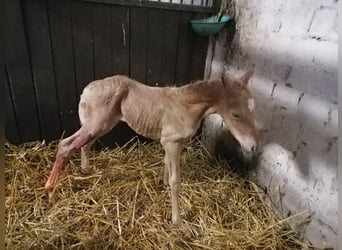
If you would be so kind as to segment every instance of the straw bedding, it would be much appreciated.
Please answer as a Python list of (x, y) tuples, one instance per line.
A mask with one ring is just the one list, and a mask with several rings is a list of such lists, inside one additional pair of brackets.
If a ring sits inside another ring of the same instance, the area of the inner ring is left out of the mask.
[(32, 143), (24, 144), (18, 147), (9, 144), (5, 144), (6, 212), (6, 228), (5, 243), (7, 249), (300, 249), (307, 246), (296, 238), (294, 233), (289, 230), (286, 224), (287, 220), (278, 220), (264, 203), (263, 195), (254, 183), (241, 178), (229, 171), (226, 163), (217, 161), (211, 157), (199, 141), (194, 140), (184, 146), (181, 161), (181, 172), (182, 180), (180, 198), (181, 215), (183, 222), (179, 227), (171, 225), (171, 209), (169, 188), (165, 187), (162, 182), (163, 170), (163, 151), (159, 143), (143, 144), (135, 139), (123, 147), (91, 153), (89, 169), (82, 170), (80, 166), (80, 154), (76, 153), (62, 171), (54, 195), (54, 202), (48, 202), (44, 186), (53, 163), (56, 152), (57, 144)]

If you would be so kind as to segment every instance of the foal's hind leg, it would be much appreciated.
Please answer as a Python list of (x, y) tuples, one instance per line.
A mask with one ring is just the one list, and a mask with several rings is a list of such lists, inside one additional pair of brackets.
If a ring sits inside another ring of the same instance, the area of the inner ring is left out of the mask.
[(91, 148), (91, 147), (95, 141), (96, 140), (92, 140), (81, 148), (81, 163), (82, 169), (86, 169), (89, 165), (89, 156)]
[(52, 191), (57, 181), (60, 172), (66, 162), (74, 152), (89, 143), (95, 140), (106, 133), (111, 130), (114, 125), (113, 126), (107, 127), (106, 130), (103, 130), (103, 127), (96, 127), (92, 126), (91, 129), (87, 126), (82, 126), (80, 130), (70, 137), (62, 141), (59, 146), (56, 158), (54, 165), (47, 182), (46, 181), (45, 188), (48, 190), (49, 198), (51, 198), (53, 192)]
[(120, 120), (121, 116), (119, 114), (111, 118), (110, 122), (108, 122), (109, 117), (103, 116), (95, 117), (99, 119), (92, 119), (88, 122), (84, 122), (82, 126), (76, 133), (62, 141), (59, 146), (56, 158), (54, 165), (47, 182), (46, 181), (45, 188), (48, 190), (49, 198), (51, 198), (53, 188), (57, 181), (59, 173), (66, 162), (70, 157), (72, 153), (95, 140), (110, 131)]
[(59, 145), (57, 154), (56, 159), (54, 163), (53, 168), (47, 181), (44, 187), (48, 190), (49, 198), (51, 198), (53, 188), (58, 178), (60, 172), (62, 168), (65, 163), (69, 158), (73, 152), (92, 140), (98, 135), (92, 134), (89, 129), (83, 126), (76, 133), (69, 137), (63, 140)]

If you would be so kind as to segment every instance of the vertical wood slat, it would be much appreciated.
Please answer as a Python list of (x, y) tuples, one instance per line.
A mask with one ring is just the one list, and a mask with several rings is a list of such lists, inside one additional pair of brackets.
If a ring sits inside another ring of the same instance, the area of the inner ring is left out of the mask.
[(111, 9), (106, 5), (101, 4), (97, 4), (92, 6), (92, 20), (93, 40), (94, 62), (94, 73), (95, 79), (101, 79), (112, 75), (112, 61), (111, 26)]
[(164, 85), (174, 85), (175, 69), (177, 57), (177, 51), (178, 29), (178, 22), (179, 12), (175, 11), (170, 11), (164, 10), (164, 15), (165, 19), (164, 23), (163, 42), (162, 56), (161, 73), (161, 83)]
[(148, 25), (149, 29), (145, 32), (148, 32), (147, 58), (146, 77), (146, 84), (153, 85), (160, 84), (161, 76), (161, 65), (162, 59), (163, 41), (162, 39), (164, 27), (164, 18), (168, 18), (164, 14), (163, 10), (155, 9), (150, 9), (148, 17)]
[[(203, 79), (205, 67), (205, 65), (207, 50), (202, 48), (207, 48), (208, 46), (208, 38), (207, 36), (203, 36), (195, 35), (194, 38), (193, 42), (194, 46), (193, 45), (192, 59), (191, 70), (191, 74), (190, 76), (191, 80), (198, 80)], [(204, 18), (203, 14), (196, 14), (194, 19), (199, 19)]]
[(30, 51), (34, 81), (37, 93), (38, 109), (40, 116), (42, 139), (50, 141), (56, 138), (60, 135), (60, 124), (58, 104), (55, 83), (53, 60), (49, 29), (46, 1), (40, 0), (27, 0), (22, 2), (25, 12), (25, 20)]
[[(102, 79), (108, 77), (112, 75), (112, 45), (111, 40), (112, 36), (111, 31), (112, 33), (111, 26), (112, 22), (111, 17), (111, 9), (109, 6), (101, 4), (97, 4), (92, 7), (92, 25), (93, 33), (94, 67), (94, 71), (95, 79)], [(99, 138), (100, 144), (111, 147), (114, 145), (113, 133), (112, 131)]]
[(4, 66), (3, 73), (5, 81), (4, 83), (5, 91), (5, 103), (4, 103), (6, 108), (5, 111), (5, 136), (8, 141), (13, 144), (19, 144), (21, 141), (20, 136), (17, 125), (16, 116), (12, 101), (12, 94), (10, 90), (6, 69)]
[(206, 55), (206, 51), (203, 51), (203, 48), (207, 48), (208, 44), (208, 37), (204, 37), (196, 36), (195, 38), (192, 56), (191, 74), (190, 78), (192, 81), (199, 80), (203, 79), (205, 66)]
[(130, 23), (131, 27), (130, 32), (131, 32), (130, 55), (130, 76), (135, 79), (141, 82), (146, 83), (146, 57), (147, 41), (148, 19), (148, 8), (131, 7)]
[[(131, 43), (130, 34), (130, 7), (124, 6), (115, 5), (111, 6), (112, 10), (112, 67), (113, 75), (119, 74), (124, 75), (130, 75), (130, 41)], [(121, 146), (125, 144), (128, 138), (132, 138), (137, 135), (126, 123), (120, 122), (112, 131), (112, 142)]]
[(111, 22), (112, 32), (111, 30), (112, 35), (111, 39), (112, 45), (112, 67), (113, 75), (117, 74), (128, 75), (130, 71), (129, 66), (130, 66), (129, 59), (130, 37), (130, 8), (125, 6), (117, 6), (113, 5), (115, 6), (111, 6), (112, 10), (112, 24)]
[[(38, 114), (36, 104), (36, 96), (33, 84), (31, 68), (24, 27), (20, 2), (19, 0), (6, 0), (4, 6), (4, 11), (5, 15), (4, 22), (4, 26), (6, 35), (4, 36), (5, 54), (5, 60), (8, 70), (8, 80), (11, 87), (16, 112), (17, 116), (18, 126), (21, 136), (21, 140), (25, 142), (41, 139)], [(6, 134), (9, 140), (13, 139)]]
[(75, 82), (74, 62), (73, 53), (71, 14), (71, 2), (67, 0), (61, 0), (57, 1), (53, 0), (49, 0), (48, 3), (49, 16), (53, 51), (54, 65), (56, 78), (57, 94), (59, 102), (59, 106), (62, 129), (65, 132), (64, 137), (68, 136), (76, 131), (79, 127), (79, 120), (77, 114), (78, 110), (77, 97), (78, 94), (76, 89)]
[(191, 59), (193, 44), (194, 37), (194, 33), (192, 30), (190, 22), (194, 15), (191, 13), (182, 12), (184, 13), (180, 13), (179, 20), (178, 42), (177, 51), (176, 71), (175, 80), (176, 85), (182, 85), (186, 83), (190, 82), (191, 76), (190, 78)]
[(77, 92), (77, 102), (79, 101), (79, 97), (84, 87), (90, 82), (94, 79), (94, 68), (93, 51), (92, 28), (92, 8), (91, 4), (77, 1), (73, 1), (72, 8), (72, 33), (73, 41), (74, 57)]

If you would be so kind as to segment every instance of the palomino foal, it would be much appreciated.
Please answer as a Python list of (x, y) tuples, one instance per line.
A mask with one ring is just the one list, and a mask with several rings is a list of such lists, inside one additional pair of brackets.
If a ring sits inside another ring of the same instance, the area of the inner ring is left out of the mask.
[(181, 144), (195, 134), (199, 127), (202, 119), (209, 114), (216, 113), (222, 116), (225, 123), (233, 135), (239, 142), (244, 153), (251, 156), (256, 150), (258, 142), (257, 135), (252, 114), (252, 106), (253, 100), (247, 86), (253, 72), (248, 72), (238, 79), (234, 79), (226, 74), (221, 80), (200, 81), (181, 87), (153, 87), (147, 86), (125, 76), (115, 76), (91, 82), (83, 91), (79, 105), (79, 115), (81, 123), (81, 128), (71, 136), (61, 141), (53, 168), (45, 185), (51, 199), (60, 170), (75, 150), (81, 149), (82, 167), (87, 167), (89, 150), (91, 146), (96, 139), (108, 132), (117, 125), (120, 120), (125, 122), (139, 134), (152, 139), (159, 139), (165, 151), (164, 185), (169, 184), (171, 188), (172, 220), (174, 224), (180, 223), (180, 217), (178, 197), (180, 186), (180, 171), (179, 167)]

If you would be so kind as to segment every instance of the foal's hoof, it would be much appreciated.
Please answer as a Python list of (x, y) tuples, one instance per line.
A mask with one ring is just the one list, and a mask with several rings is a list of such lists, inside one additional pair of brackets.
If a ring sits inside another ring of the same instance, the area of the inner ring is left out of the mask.
[(54, 195), (54, 190), (52, 189), (48, 190), (47, 191), (47, 195), (48, 201), (49, 203), (53, 203), (53, 197), (54, 199), (53, 193)]
[(172, 224), (175, 226), (180, 226), (182, 223), (180, 218), (172, 218)]
[(82, 174), (88, 175), (95, 172), (94, 171), (91, 167), (82, 167), (80, 171)]
[(48, 202), (51, 203), (53, 201), (54, 187), (52, 186), (48, 183), (46, 183), (45, 188), (47, 193), (45, 194), (47, 194)]

